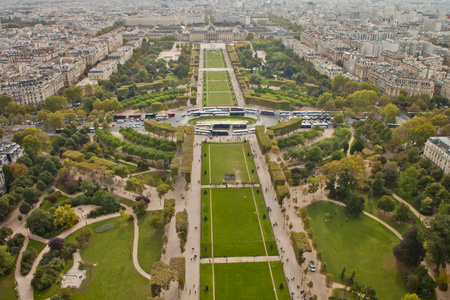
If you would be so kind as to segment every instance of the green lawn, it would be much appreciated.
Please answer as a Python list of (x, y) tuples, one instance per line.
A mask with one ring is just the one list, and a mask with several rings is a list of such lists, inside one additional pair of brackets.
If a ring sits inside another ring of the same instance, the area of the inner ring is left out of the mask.
[(204, 64), (205, 68), (225, 68), (226, 66), (225, 62), (221, 60), (207, 60), (203, 62), (205, 63)]
[(16, 300), (18, 299), (16, 294), (15, 287), (14, 273), (4, 276), (0, 276), (0, 299), (5, 300)]
[(228, 75), (227, 77), (228, 72), (226, 71), (207, 71), (209, 72), (204, 72), (204, 77), (203, 75), (204, 81), (228, 81)]
[(236, 100), (234, 92), (211, 92), (207, 94), (206, 106), (233, 106), (236, 102)]
[(42, 210), (47, 211), (54, 206), (63, 201), (68, 199), (70, 197), (68, 197), (64, 195), (59, 195), (58, 194), (56, 203), (54, 204), (47, 200), (44, 203), (41, 208)]
[[(157, 187), (162, 179), (161, 178), (158, 171), (150, 171), (148, 172), (132, 176), (135, 177), (142, 177), (142, 180), (143, 178), (145, 184), (155, 187)], [(169, 176), (168, 172), (166, 172), (165, 176)]]
[(104, 158), (106, 159), (106, 160), (118, 163), (118, 164), (122, 164), (122, 165), (126, 166), (129, 172), (135, 171), (137, 168), (137, 166), (135, 165), (130, 164), (122, 161), (118, 161), (116, 162), (115, 158), (110, 156)]
[[(273, 261), (274, 262), (269, 262), (271, 267), (272, 273), (274, 280), (275, 285), (277, 289), (277, 293), (278, 299), (289, 299), (289, 290), (287, 287), (287, 285), (283, 269), (280, 261), (277, 262)], [(286, 288), (282, 289), (279, 288), (279, 287), (281, 283)]]
[[(213, 300), (213, 290), (212, 269), (212, 264), (201, 264), (200, 267), (200, 299), (203, 300)], [(207, 285), (209, 290), (208, 292), (204, 290)]]
[(46, 244), (41, 242), (30, 239), (27, 245), (27, 248), (25, 249), (33, 248), (37, 251), (38, 255), (46, 246)]
[[(248, 153), (251, 153), (249, 146), (247, 145), (243, 148), (244, 143), (208, 143), (202, 145), (202, 158), (203, 162), (202, 167), (202, 184), (217, 183), (222, 183), (224, 180), (224, 174), (235, 174), (236, 178), (236, 182), (258, 182), (258, 178), (252, 155), (248, 156)], [(208, 165), (204, 164), (208, 159), (208, 164), (209, 164), (209, 158), (211, 162), (211, 174), (209, 174), (209, 165)], [(248, 172), (246, 166), (246, 161), (248, 166)], [(207, 174), (203, 173), (206, 169)], [(246, 154), (244, 155), (244, 150)]]
[[(82, 299), (147, 299), (150, 294), (150, 286), (148, 280), (141, 276), (134, 268), (131, 255), (133, 242), (134, 227), (132, 222), (124, 223), (119, 217), (106, 220), (89, 225), (90, 228), (94, 230), (100, 226), (109, 223), (116, 224), (112, 230), (98, 234), (94, 232), (90, 243), (88, 246), (81, 249), (81, 256), (85, 264), (96, 264), (93, 270), (93, 278), (86, 288), (85, 293), (73, 293), (73, 300)], [(78, 232), (76, 232), (65, 239), (66, 241), (75, 242), (75, 238)]]
[(139, 218), (139, 233), (138, 254), (138, 258), (139, 264), (144, 271), (150, 274), (154, 262), (159, 261), (161, 256), (161, 250), (163, 246), (162, 239), (163, 234), (164, 236), (164, 230), (155, 230), (150, 224), (151, 215), (155, 214), (159, 215), (162, 220), (163, 216), (162, 211), (148, 211), (145, 215)]
[[(238, 299), (247, 300), (251, 299), (266, 300), (264, 299), (271, 300), (275, 299), (274, 285), (270, 276), (269, 267), (268, 262), (260, 262), (256, 263), (228, 263), (216, 264), (214, 265), (215, 285), (215, 299), (218, 300)], [(286, 300), (290, 299), (288, 290), (285, 288), (281, 291), (279, 291), (279, 283), (275, 282), (278, 300)], [(286, 288), (286, 284), (283, 277), (282, 283)], [(274, 279), (281, 277), (277, 275)], [(209, 292), (213, 292), (211, 288)], [(203, 292), (202, 293), (202, 300), (203, 298)]]
[[(202, 236), (202, 256), (205, 257), (211, 256), (209, 249), (211, 249), (211, 239), (206, 235), (211, 226), (211, 217), (207, 213), (211, 210), (210, 205), (209, 193), (212, 192), (212, 211), (213, 231), (214, 257), (232, 256), (248, 256), (257, 255), (261, 256), (266, 255), (264, 248), (263, 241), (253, 198), (250, 188), (225, 188), (221, 189), (202, 189), (202, 231), (206, 232)], [(264, 221), (270, 225), (270, 220), (266, 219)], [(205, 214), (209, 220), (204, 220)], [(205, 196), (204, 190), (208, 191)], [(203, 250), (207, 247), (208, 251)]]
[(131, 208), (132, 208), (133, 204), (134, 206), (135, 201), (133, 200), (127, 199), (119, 196), (115, 194), (116, 197), (119, 201), (121, 203)]
[(208, 92), (223, 91), (227, 91), (227, 92), (233, 89), (232, 86), (230, 89), (230, 85), (228, 81), (206, 81), (204, 86)]
[[(357, 282), (368, 284), (377, 290), (378, 299), (401, 299), (404, 294), (409, 293), (401, 273), (396, 267), (396, 260), (392, 253), (393, 246), (399, 242), (398, 238), (385, 227), (369, 217), (362, 215), (355, 219), (348, 218), (345, 214), (345, 208), (329, 202), (318, 202), (317, 204), (308, 206), (308, 214), (311, 218), (315, 236), (319, 239), (319, 250), (323, 252), (323, 259), (328, 265), (328, 272), (334, 275), (335, 280), (340, 282), (340, 274), (345, 266), (347, 276), (355, 269)], [(330, 222), (325, 221), (325, 213), (329, 213), (333, 216)]]

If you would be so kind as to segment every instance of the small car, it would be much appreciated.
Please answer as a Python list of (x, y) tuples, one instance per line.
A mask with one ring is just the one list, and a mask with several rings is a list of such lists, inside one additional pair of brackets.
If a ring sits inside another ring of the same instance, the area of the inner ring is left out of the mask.
[(315, 272), (316, 270), (315, 264), (313, 260), (312, 259), (309, 263), (309, 269), (311, 272)]

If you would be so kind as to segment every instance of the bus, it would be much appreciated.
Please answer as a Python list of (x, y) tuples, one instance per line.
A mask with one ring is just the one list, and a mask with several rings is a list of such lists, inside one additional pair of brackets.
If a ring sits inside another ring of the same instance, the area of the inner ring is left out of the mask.
[(213, 113), (206, 111), (202, 112), (200, 112), (199, 115), (201, 117), (210, 117), (214, 116)]
[(243, 129), (239, 130), (235, 130), (233, 131), (233, 135), (243, 135), (248, 134), (248, 130), (246, 129)]
[(232, 128), (235, 129), (245, 129), (247, 128), (247, 124), (243, 123), (240, 123), (236, 124), (232, 124)]
[(224, 130), (212, 130), (211, 133), (212, 136), (228, 136), (229, 134), (229, 132)]
[(137, 114), (133, 115), (129, 115), (129, 119), (137, 119), (141, 118), (141, 114)]
[(224, 123), (215, 123), (217, 124), (213, 124), (213, 129), (224, 128), (228, 128), (226, 129), (230, 128), (230, 124)]
[(204, 111), (216, 110), (218, 108), (214, 107), (204, 107), (203, 110)]
[(196, 128), (195, 133), (197, 135), (205, 135), (209, 136), (210, 135), (210, 131), (208, 130), (197, 130)]
[(242, 111), (243, 112), (239, 111), (231, 111), (230, 114), (230, 116), (244, 116), (245, 113)]
[(200, 111), (196, 111), (191, 113), (193, 117), (194, 116), (200, 116), (201, 112)]
[(248, 128), (248, 133), (250, 134), (254, 134), (255, 132), (255, 128)]
[(247, 113), (253, 114), (257, 114), (259, 112), (257, 111), (259, 110), (250, 108), (246, 108), (243, 110)]
[(271, 116), (275, 115), (275, 111), (267, 110), (261, 110), (261, 115), (273, 115)]
[(230, 111), (230, 107), (218, 107), (218, 110), (229, 112)]
[(175, 113), (168, 113), (168, 117), (175, 117)]
[(193, 109), (188, 109), (187, 112), (190, 113), (194, 112), (199, 111), (199, 108), (191, 108)]
[(245, 108), (240, 107), (231, 107), (231, 111), (242, 111), (243, 113), (244, 109)]
[(220, 112), (222, 113), (213, 113), (214, 116), (219, 117), (227, 117), (228, 115), (228, 113), (224, 112)]
[(304, 116), (306, 113), (303, 111), (294, 111), (292, 112), (293, 116)]
[(168, 115), (166, 114), (162, 114), (160, 115), (156, 115), (156, 120), (164, 120), (168, 119)]
[(309, 123), (302, 123), (301, 126), (301, 128), (312, 128), (312, 125)]
[(328, 128), (329, 124), (328, 126), (328, 123), (314, 123), (313, 126), (318, 126), (322, 128)]
[(290, 112), (288, 111), (280, 111), (279, 114), (281, 116), (290, 116)]
[(386, 126), (391, 129), (392, 129), (396, 128), (400, 126), (401, 125), (397, 124), (388, 123)]
[(195, 127), (195, 129), (211, 129), (211, 125), (209, 124), (197, 124)]
[(113, 118), (114, 121), (120, 120), (124, 120), (128, 117), (125, 115), (114, 115)]
[(145, 119), (149, 119), (156, 118), (156, 113), (149, 113), (145, 114)]

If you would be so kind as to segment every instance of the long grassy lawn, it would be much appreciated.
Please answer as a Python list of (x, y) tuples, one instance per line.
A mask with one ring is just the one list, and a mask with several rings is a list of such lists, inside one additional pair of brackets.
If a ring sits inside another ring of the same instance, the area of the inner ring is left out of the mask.
[[(271, 267), (273, 277), (276, 288), (278, 299), (289, 299), (289, 289), (288, 289), (283, 269), (280, 261), (274, 261), (273, 262), (269, 262), (269, 263)], [(279, 289), (281, 283), (285, 288), (283, 289)]]
[[(254, 193), (256, 202), (258, 209), (259, 217), (264, 236), (266, 246), (268, 255), (278, 255), (278, 253), (274, 236), (270, 219), (270, 215), (267, 211), (267, 209), (262, 193), (257, 193), (257, 190), (261, 190), (258, 188), (253, 188)], [(274, 201), (274, 205), (276, 204)]]
[[(258, 182), (258, 179), (256, 170), (249, 146), (242, 143), (207, 143), (202, 145), (202, 184), (217, 183), (222, 183), (224, 180), (224, 174), (235, 174), (237, 182)], [(209, 155), (211, 162), (211, 173), (208, 177), (209, 171)], [(248, 172), (246, 166), (246, 161), (248, 166)], [(206, 176), (204, 173), (205, 169), (207, 172)], [(250, 171), (250, 179), (248, 173)]]
[(228, 91), (232, 90), (232, 86), (230, 89), (230, 85), (229, 81), (207, 81), (206, 83), (205, 81), (205, 86), (208, 92), (225, 91), (229, 92)]
[[(213, 300), (213, 290), (212, 269), (212, 264), (201, 264), (200, 267), (200, 299), (205, 300)], [(208, 291), (204, 291), (206, 286), (208, 286)]]
[(30, 239), (27, 245), (27, 248), (25, 249), (34, 248), (39, 254), (46, 246), (46, 244), (41, 242)]
[[(369, 217), (362, 215), (355, 219), (348, 218), (345, 214), (345, 208), (328, 202), (318, 202), (317, 204), (308, 206), (308, 214), (311, 218), (315, 236), (320, 240), (318, 248), (323, 254), (323, 259), (328, 265), (328, 272), (334, 275), (335, 281), (340, 281), (340, 274), (345, 266), (347, 276), (354, 270), (357, 282), (368, 284), (377, 290), (378, 299), (401, 299), (408, 291), (401, 273), (396, 266), (396, 260), (392, 253), (393, 246), (399, 242), (398, 238), (385, 227)], [(330, 213), (332, 217), (329, 223), (325, 221), (325, 213)]]
[(161, 251), (163, 246), (162, 237), (164, 234), (164, 229), (156, 230), (151, 226), (150, 221), (152, 215), (157, 214), (162, 220), (163, 216), (162, 211), (148, 211), (145, 215), (139, 218), (139, 231), (138, 254), (138, 258), (139, 264), (144, 271), (150, 274), (154, 262), (159, 261), (161, 256)]
[[(254, 202), (250, 188), (225, 188), (223, 189), (206, 189), (207, 194), (212, 193), (212, 209), (213, 235), (214, 257), (232, 256), (249, 256), (256, 255), (261, 256), (266, 255), (259, 225)], [(206, 222), (203, 216), (202, 225), (202, 230), (207, 230), (211, 228), (211, 217)], [(205, 199), (207, 195), (205, 197), (204, 205), (210, 205), (209, 199)], [(207, 241), (202, 241), (202, 248), (207, 247)], [(203, 211), (205, 212), (209, 209), (205, 207)], [(204, 250), (201, 256), (205, 256)], [(203, 189), (202, 194), (205, 194)]]
[(206, 60), (206, 68), (224, 68), (226, 67), (226, 63), (225, 62), (220, 60), (221, 61), (211, 60)]
[[(264, 300), (271, 300), (275, 299), (275, 293), (269, 270), (269, 266), (267, 262), (259, 262), (257, 263), (229, 263), (215, 264), (214, 267), (216, 300), (240, 299), (245, 300), (253, 299)], [(278, 298), (280, 300), (285, 300), (290, 299), (286, 288), (280, 293), (278, 293), (279, 287), (276, 287)]]
[[(125, 223), (119, 218), (113, 218), (89, 225), (90, 228), (94, 230), (103, 224), (112, 223), (116, 225), (112, 230), (98, 234), (94, 232), (90, 243), (88, 246), (81, 249), (81, 256), (84, 263), (89, 264), (96, 264), (93, 270), (93, 279), (86, 288), (85, 293), (74, 293), (72, 299), (146, 299), (150, 294), (150, 286), (148, 280), (141, 276), (135, 269), (133, 264), (131, 255), (133, 242), (134, 227), (132, 222)], [(75, 238), (78, 233), (76, 232), (65, 239), (70, 242), (75, 242)]]
[(209, 72), (204, 72), (204, 77), (203, 75), (204, 80), (209, 81), (228, 81), (227, 73), (229, 73), (226, 71), (207, 71)]
[(0, 299), (5, 300), (16, 300), (18, 299), (16, 294), (15, 287), (14, 273), (4, 276), (0, 276)]

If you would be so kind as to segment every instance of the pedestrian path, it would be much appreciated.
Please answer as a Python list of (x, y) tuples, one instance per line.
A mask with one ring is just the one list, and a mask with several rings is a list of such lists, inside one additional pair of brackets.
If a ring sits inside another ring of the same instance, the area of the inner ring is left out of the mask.
[(250, 256), (246, 257), (224, 257), (208, 258), (204, 258), (200, 259), (200, 263), (203, 264), (210, 264), (215, 263), (213, 264), (222, 263), (236, 263), (257, 262), (264, 262), (281, 261), (280, 256)]

